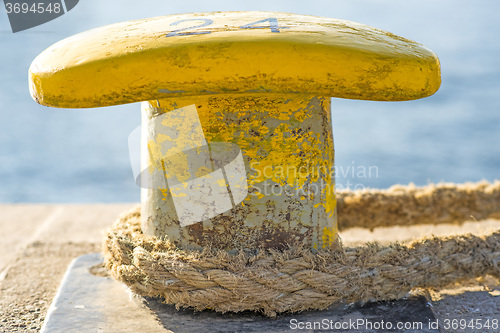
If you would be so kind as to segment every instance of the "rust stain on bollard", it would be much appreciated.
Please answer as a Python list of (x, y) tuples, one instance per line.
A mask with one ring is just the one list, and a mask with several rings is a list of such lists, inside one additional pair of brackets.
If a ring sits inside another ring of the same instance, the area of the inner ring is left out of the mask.
[(114, 24), (70, 37), (51, 46), (37, 57), (30, 68), (30, 91), (36, 102), (48, 106), (77, 108), (107, 106), (142, 101), (141, 201), (142, 231), (149, 235), (168, 238), (181, 247), (198, 249), (207, 246), (228, 250), (266, 248), (281, 248), (289, 244), (302, 243), (314, 248), (333, 246), (337, 238), (336, 205), (334, 186), (334, 156), (329, 97), (387, 101), (412, 100), (432, 95), (440, 86), (440, 66), (437, 56), (422, 45), (387, 32), (349, 21), (301, 15), (265, 12), (219, 12), (168, 16)]

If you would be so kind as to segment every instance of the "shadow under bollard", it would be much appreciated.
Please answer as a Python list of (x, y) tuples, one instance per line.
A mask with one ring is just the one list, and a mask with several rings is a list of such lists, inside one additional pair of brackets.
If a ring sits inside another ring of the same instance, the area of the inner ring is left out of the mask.
[(340, 304), (321, 311), (307, 311), (300, 313), (279, 314), (274, 318), (270, 318), (258, 313), (249, 311), (222, 314), (210, 310), (196, 311), (189, 309), (177, 309), (172, 305), (163, 304), (159, 298), (144, 298), (146, 306), (153, 311), (164, 327), (177, 333), (199, 332), (206, 331), (209, 326), (211, 332), (290, 332), (297, 331), (314, 332), (318, 331), (341, 332), (418, 332), (422, 333), (439, 332), (439, 330), (428, 326), (438, 325), (436, 319), (429, 303), (424, 296), (420, 296), (396, 301), (372, 302), (364, 304)]

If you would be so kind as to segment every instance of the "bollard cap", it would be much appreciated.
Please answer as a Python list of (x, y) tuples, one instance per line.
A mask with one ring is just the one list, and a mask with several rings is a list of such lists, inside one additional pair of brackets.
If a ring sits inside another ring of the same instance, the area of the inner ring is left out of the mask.
[(329, 18), (270, 12), (216, 12), (210, 13), (175, 15), (119, 23), (87, 31), (62, 40), (41, 53), (33, 62), (29, 70), (30, 90), (33, 98), (40, 104), (56, 107), (75, 108), (101, 107), (185, 95), (240, 93), (305, 93), (312, 95), (368, 100), (395, 101), (416, 99), (433, 95), (440, 86), (440, 65), (437, 56), (421, 44), (362, 24)]

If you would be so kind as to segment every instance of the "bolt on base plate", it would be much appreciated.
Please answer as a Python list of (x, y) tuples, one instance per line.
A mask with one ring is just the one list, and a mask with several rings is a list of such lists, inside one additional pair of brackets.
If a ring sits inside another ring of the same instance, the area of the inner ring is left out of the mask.
[[(98, 252), (76, 258), (69, 266), (56, 296), (46, 316), (41, 332), (48, 333), (77, 331), (82, 332), (174, 332), (178, 333), (206, 331), (209, 326), (211, 332), (292, 332), (296, 331), (373, 332), (391, 331), (424, 332), (440, 332), (429, 326), (429, 322), (435, 324), (437, 320), (428, 301), (423, 297), (417, 297), (404, 300), (368, 303), (364, 305), (343, 305), (333, 306), (323, 311), (309, 311), (296, 314), (287, 314), (279, 315), (275, 318), (269, 318), (253, 312), (219, 314), (211, 311), (176, 310), (174, 306), (162, 304), (160, 299), (139, 297), (130, 294), (124, 285), (110, 278), (91, 274), (91, 268), (102, 263), (102, 257)], [(408, 326), (406, 330), (395, 328), (398, 322)], [(392, 330), (387, 326), (390, 322), (393, 326)]]

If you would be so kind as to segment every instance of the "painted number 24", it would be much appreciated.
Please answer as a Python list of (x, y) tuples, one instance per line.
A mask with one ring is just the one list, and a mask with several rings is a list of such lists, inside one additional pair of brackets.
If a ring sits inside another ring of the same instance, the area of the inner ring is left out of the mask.
[[(182, 32), (184, 31), (208, 26), (213, 24), (213, 20), (209, 19), (203, 19), (197, 18), (195, 19), (186, 19), (177, 21), (170, 24), (172, 26), (176, 26), (180, 24), (185, 22), (192, 21), (202, 22), (202, 23), (188, 27), (183, 28), (172, 31), (167, 34), (166, 37), (181, 36), (191, 35), (208, 34), (212, 31), (204, 31), (186, 32)], [(288, 29), (288, 27), (280, 27), (277, 18), (267, 18), (261, 20), (240, 26), (239, 29), (264, 29), (268, 28), (274, 33), (278, 33), (281, 31), (278, 29)], [(265, 23), (268, 22), (267, 26), (260, 25)]]

